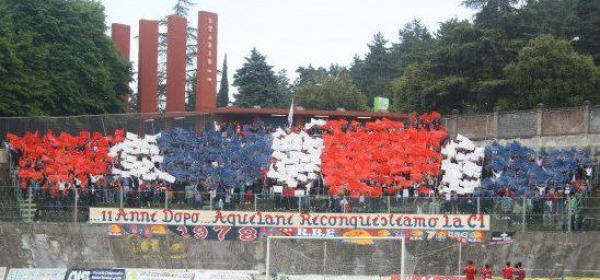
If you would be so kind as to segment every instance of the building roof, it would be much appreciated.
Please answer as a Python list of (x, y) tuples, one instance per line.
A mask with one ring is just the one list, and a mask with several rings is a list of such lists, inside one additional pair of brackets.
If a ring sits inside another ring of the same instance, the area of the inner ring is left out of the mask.
[[(357, 111), (327, 110), (319, 110), (303, 109), (300, 107), (296, 107), (294, 111), (294, 116), (315, 117), (349, 118), (386, 118), (395, 120), (399, 120), (408, 118), (408, 115), (404, 114), (383, 112)], [(207, 111), (207, 113), (212, 113), (220, 115), (256, 115), (263, 116), (267, 115), (274, 116), (287, 116), (289, 112), (289, 109), (261, 108), (242, 108), (235, 106), (218, 108)]]

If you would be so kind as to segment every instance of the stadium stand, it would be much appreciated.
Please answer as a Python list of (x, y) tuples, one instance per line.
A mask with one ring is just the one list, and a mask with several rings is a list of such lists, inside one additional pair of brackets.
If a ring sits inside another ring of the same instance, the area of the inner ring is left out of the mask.
[[(571, 197), (581, 200), (590, 195), (589, 171), (592, 163), (587, 152), (572, 149), (536, 152), (517, 143), (502, 145), (495, 142), (485, 147), (479, 147), (462, 135), (450, 140), (437, 112), (420, 116), (412, 115), (408, 123), (383, 119), (365, 122), (337, 120), (314, 120), (305, 127), (278, 128), (274, 125), (217, 124), (207, 127), (197, 136), (193, 131), (178, 128), (142, 137), (116, 129), (111, 136), (83, 130), (74, 135), (64, 132), (26, 132), (21, 136), (9, 134), (8, 139), (22, 193), (18, 196), (24, 201), (30, 199), (36, 203), (38, 216), (71, 208), (76, 200), (85, 217), (85, 208), (92, 206), (163, 207), (205, 209), (244, 209), (376, 212), (397, 211), (431, 213), (488, 213), (500, 210), (513, 216), (524, 212), (545, 224), (546, 214), (565, 215)], [(483, 202), (476, 206), (475, 198)]]

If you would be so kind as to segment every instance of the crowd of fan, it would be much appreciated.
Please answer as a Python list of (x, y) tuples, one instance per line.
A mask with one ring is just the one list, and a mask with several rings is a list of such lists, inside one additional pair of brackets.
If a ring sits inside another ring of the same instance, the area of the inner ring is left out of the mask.
[[(526, 148), (509, 145), (505, 154), (503, 147), (493, 143), (486, 151), (483, 186), (471, 194), (462, 195), (455, 192), (440, 193), (440, 176), (425, 176), (419, 184), (414, 184), (408, 188), (398, 189), (377, 180), (365, 180), (365, 184), (382, 188), (382, 192), (375, 196), (363, 195), (349, 197), (343, 194), (328, 196), (328, 191), (324, 184), (322, 176), (296, 188), (283, 185), (280, 191), (275, 191), (274, 187), (282, 184), (266, 176), (266, 168), (262, 168), (256, 176), (242, 180), (217, 180), (210, 176), (202, 178), (184, 177), (171, 184), (162, 180), (145, 181), (133, 176), (124, 178), (110, 174), (93, 176), (89, 174), (86, 181), (72, 175), (59, 181), (50, 180), (46, 173), (40, 179), (27, 178), (18, 181), (24, 198), (33, 197), (38, 203), (38, 207), (56, 210), (72, 208), (76, 197), (81, 208), (106, 205), (122, 205), (126, 207), (174, 207), (200, 209), (253, 209), (259, 203), (259, 210), (297, 211), (299, 208), (303, 210), (336, 212), (366, 212), (411, 211), (419, 213), (474, 213), (478, 211), (485, 213), (499, 213), (516, 222), (524, 212), (528, 219), (539, 219), (548, 224), (565, 221), (568, 215), (578, 215), (581, 208), (581, 199), (590, 195), (591, 187), (592, 163), (586, 153), (574, 150), (538, 154)], [(233, 124), (215, 124), (214, 129), (224, 138), (246, 137), (257, 134), (274, 132), (276, 128), (268, 125), (248, 126)], [(416, 121), (411, 124), (415, 127), (440, 127), (438, 122), (423, 123)], [(21, 152), (7, 144), (14, 160), (19, 158)], [(28, 163), (42, 171), (43, 162), (39, 161)], [(321, 134), (320, 129), (309, 129), (310, 135)], [(304, 127), (295, 127), (290, 130), (301, 131)], [(357, 129), (351, 125), (347, 129)], [(112, 164), (119, 164), (116, 159)]]

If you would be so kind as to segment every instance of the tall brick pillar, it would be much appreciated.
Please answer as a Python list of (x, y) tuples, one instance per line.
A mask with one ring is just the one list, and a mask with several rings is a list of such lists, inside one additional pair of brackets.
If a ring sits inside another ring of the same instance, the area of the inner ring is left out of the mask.
[[(217, 52), (218, 18), (217, 14), (203, 11), (198, 12), (197, 63), (197, 74), (196, 107), (196, 112), (210, 112), (216, 108), (217, 60)], [(195, 123), (196, 133), (198, 134), (203, 130), (205, 126), (213, 126), (213, 116), (205, 116), (207, 117), (197, 118)]]
[(197, 75), (196, 110), (199, 112), (206, 112), (216, 108), (217, 65), (217, 38), (218, 18), (217, 14), (203, 11), (200, 11), (198, 17), (197, 68), (198, 68)]
[(186, 54), (187, 32), (187, 20), (179, 16), (173, 15), (168, 17), (167, 50), (167, 86), (166, 90), (167, 98), (166, 112), (181, 112), (185, 111), (185, 92), (186, 70)]
[[(111, 26), (111, 37), (117, 49), (128, 63), (130, 60), (130, 26), (128, 25), (113, 23)], [(124, 102), (124, 107), (123, 109), (125, 113), (129, 113), (129, 94), (122, 94), (121, 96)]]
[(139, 20), (139, 49), (138, 72), (138, 111), (141, 113), (154, 113), (158, 112), (157, 102), (158, 84), (157, 86), (158, 72), (158, 44), (159, 26), (158, 21), (150, 20)]

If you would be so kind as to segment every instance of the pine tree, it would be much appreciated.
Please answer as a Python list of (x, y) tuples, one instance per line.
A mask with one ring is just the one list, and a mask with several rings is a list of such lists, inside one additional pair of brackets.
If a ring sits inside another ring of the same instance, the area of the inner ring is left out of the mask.
[(576, 47), (592, 55), (596, 64), (600, 66), (600, 1), (594, 0), (579, 0), (577, 6), (577, 15), (581, 22), (580, 31), (581, 29), (580, 41), (575, 44)]
[(391, 93), (391, 82), (398, 74), (393, 67), (390, 52), (387, 46), (388, 42), (381, 33), (377, 33), (373, 38), (372, 42), (368, 44), (369, 52), (364, 59), (356, 58), (350, 70), (350, 74), (353, 81), (364, 94), (367, 98), (367, 102), (369, 106), (373, 106), (374, 97), (379, 96), (386, 97), (390, 97)]
[(234, 81), (233, 85), (238, 87), (238, 92), (235, 96), (236, 99), (234, 105), (245, 107), (260, 106), (263, 108), (285, 108), (289, 103), (289, 85), (285, 85), (287, 79), (280, 74), (278, 77), (273, 70), (273, 66), (268, 65), (266, 61), (266, 57), (253, 48), (249, 57), (245, 58), (245, 62), (241, 68), (237, 70), (234, 76)]
[(229, 87), (228, 76), (227, 59), (227, 55), (225, 54), (224, 60), (221, 73), (221, 77), (219, 91), (217, 95), (217, 107), (227, 107), (229, 104)]

